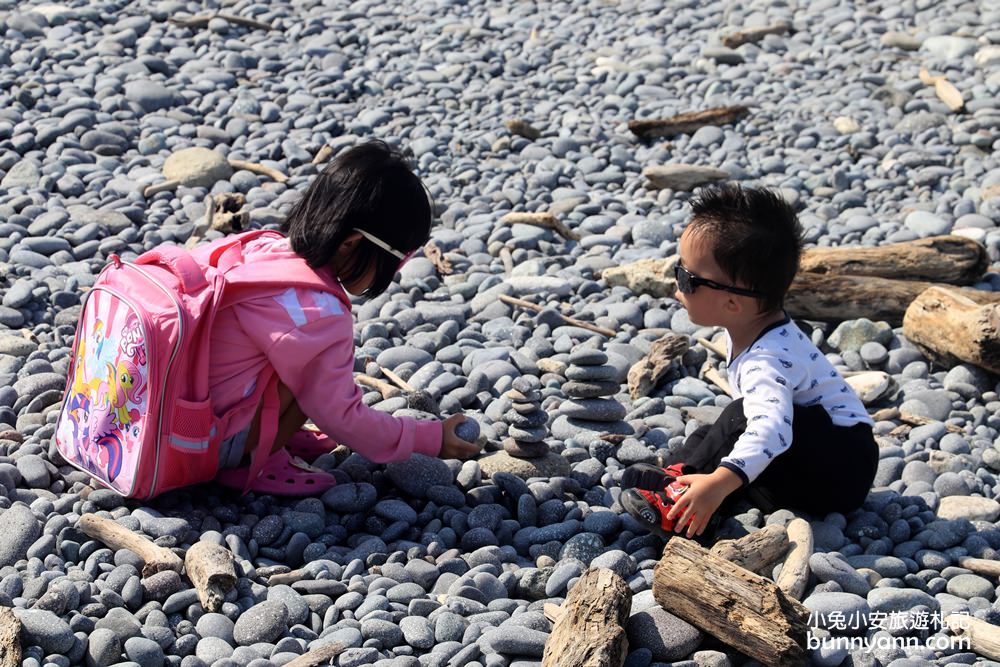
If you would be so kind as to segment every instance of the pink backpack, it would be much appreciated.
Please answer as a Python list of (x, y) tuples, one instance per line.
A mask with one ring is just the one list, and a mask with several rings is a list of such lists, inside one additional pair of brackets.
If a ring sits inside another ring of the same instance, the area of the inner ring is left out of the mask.
[[(216, 314), (221, 308), (256, 295), (262, 286), (304, 287), (338, 293), (302, 260), (277, 260), (244, 265), (242, 245), (265, 234), (282, 236), (276, 232), (260, 230), (232, 236), (189, 252), (175, 246), (163, 246), (140, 255), (132, 264), (115, 257), (99, 276), (85, 300), (77, 328), (62, 409), (55, 434), (58, 449), (65, 460), (126, 497), (147, 499), (168, 490), (211, 480), (218, 471), (219, 447), (228, 417), (216, 418), (209, 395), (209, 335)], [(276, 434), (278, 412), (277, 377), (273, 376), (265, 391), (259, 441), (271, 442)], [(249, 481), (255, 478), (266, 457), (253, 457)]]

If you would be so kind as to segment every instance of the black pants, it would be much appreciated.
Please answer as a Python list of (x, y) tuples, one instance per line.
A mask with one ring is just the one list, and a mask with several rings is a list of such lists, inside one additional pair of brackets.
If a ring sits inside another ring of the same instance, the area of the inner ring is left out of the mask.
[[(861, 506), (871, 488), (878, 462), (878, 449), (870, 425), (862, 424), (846, 427), (834, 425), (825, 409), (818, 405), (809, 407), (794, 406), (792, 442), (788, 450), (776, 456), (762, 473), (749, 485), (731, 495), (724, 506), (730, 506), (733, 501), (745, 498), (768, 513), (780, 508), (799, 509), (820, 517), (831, 512), (847, 513)], [(692, 465), (700, 472), (709, 473), (716, 469), (720, 460), (730, 454), (737, 440), (747, 427), (742, 399), (737, 399), (727, 406), (714, 424), (700, 427), (690, 435), (679, 449), (671, 453), (668, 463), (683, 462)]]

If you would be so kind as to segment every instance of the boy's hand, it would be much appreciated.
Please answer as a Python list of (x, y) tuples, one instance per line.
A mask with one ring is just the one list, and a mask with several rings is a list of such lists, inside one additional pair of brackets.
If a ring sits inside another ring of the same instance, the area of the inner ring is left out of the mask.
[(676, 480), (690, 486), (677, 501), (667, 515), (672, 519), (681, 516), (675, 525), (675, 532), (682, 533), (686, 524), (687, 528), (686, 538), (691, 538), (702, 533), (713, 515), (727, 496), (742, 485), (742, 480), (737, 474), (721, 466), (710, 474), (696, 474), (679, 476)]
[(480, 448), (476, 445), (459, 438), (455, 433), (455, 428), (460, 424), (465, 421), (465, 417), (459, 413), (450, 417), (443, 421), (442, 436), (442, 445), (438, 457), (444, 459), (452, 458), (457, 459), (464, 459), (480, 454)]

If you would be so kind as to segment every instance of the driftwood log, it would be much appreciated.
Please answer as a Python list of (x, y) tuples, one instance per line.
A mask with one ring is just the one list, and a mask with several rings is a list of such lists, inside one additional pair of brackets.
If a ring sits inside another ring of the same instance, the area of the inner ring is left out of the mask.
[(783, 21), (767, 26), (749, 28), (728, 34), (722, 38), (722, 42), (725, 47), (734, 48), (749, 43), (755, 43), (772, 34), (779, 35), (791, 32), (792, 27), (790, 23), (786, 21)]
[(801, 600), (806, 589), (810, 574), (809, 559), (813, 552), (813, 534), (810, 524), (802, 518), (794, 518), (788, 525), (786, 529), (791, 547), (776, 581), (777, 586), (787, 595), (797, 600)]
[(218, 193), (208, 195), (205, 200), (205, 213), (203, 218), (195, 227), (185, 244), (188, 249), (194, 248), (209, 230), (215, 230), (225, 234), (244, 231), (249, 226), (249, 212), (246, 208), (246, 196), (241, 193)]
[(237, 15), (222, 13), (207, 15), (200, 15), (184, 18), (172, 18), (168, 19), (169, 22), (181, 27), (196, 28), (201, 28), (206, 27), (213, 18), (218, 18), (223, 19), (230, 23), (254, 29), (271, 30), (272, 26), (268, 24), (258, 21)]
[(800, 264), (800, 271), (825, 274), (871, 276), (903, 280), (919, 280), (959, 285), (970, 285), (978, 281), (988, 268), (989, 258), (984, 246), (975, 240), (953, 235), (931, 237), (879, 247), (862, 247), (850, 246), (831, 248), (812, 248), (804, 251)]
[(628, 128), (641, 139), (648, 140), (663, 137), (670, 137), (679, 134), (689, 134), (706, 125), (722, 125), (734, 123), (749, 114), (749, 107), (739, 105), (734, 106), (710, 108), (706, 110), (687, 112), (667, 118), (629, 121)]
[(996, 626), (967, 614), (951, 614), (944, 618), (944, 623), (955, 636), (968, 639), (970, 651), (995, 661), (1000, 659), (1000, 627)]
[(627, 375), (629, 391), (633, 400), (643, 396), (648, 396), (656, 387), (676, 360), (682, 356), (689, 348), (689, 336), (667, 333), (652, 343), (650, 352), (631, 367)]
[(930, 356), (950, 365), (960, 362), (966, 362), (983, 368), (995, 373), (1000, 373), (1000, 307), (997, 303), (982, 305), (954, 289), (935, 287), (921, 293), (907, 308), (903, 322), (904, 336), (927, 352)]
[(756, 573), (766, 572), (776, 563), (782, 559), (789, 547), (789, 538), (785, 528), (779, 525), (772, 524), (738, 539), (718, 541), (711, 549), (711, 553), (737, 566)]
[(600, 568), (589, 568), (570, 591), (557, 616), (553, 630), (545, 646), (542, 661), (542, 667), (622, 667), (628, 652), (628, 643), (624, 627), (630, 614), (632, 593), (625, 581), (611, 570)]
[(170, 550), (159, 546), (112, 520), (92, 514), (85, 514), (79, 520), (78, 527), (90, 537), (116, 550), (127, 549), (139, 556), (144, 561), (143, 578), (161, 571), (172, 570), (180, 574), (183, 568), (183, 562), (179, 556)]
[(541, 132), (524, 119), (507, 119), (504, 124), (506, 128), (511, 134), (523, 137), (533, 141), (541, 136)]
[(431, 261), (438, 273), (443, 276), (452, 274), (454, 270), (450, 261), (444, 255), (440, 248), (432, 242), (428, 242), (424, 247), (424, 254), (429, 261)]
[(20, 620), (15, 616), (10, 608), (0, 606), (0, 667), (20, 667), (22, 663), (22, 651), (20, 635), (21, 627)]
[[(922, 292), (938, 285), (921, 281), (896, 280), (865, 276), (838, 276), (801, 272), (796, 277), (786, 297), (785, 307), (791, 317), (809, 320), (837, 322), (850, 319), (867, 318), (874, 321), (884, 320), (894, 327), (903, 323), (904, 314), (910, 305)], [(1000, 303), (1000, 294), (967, 288), (957, 287), (954, 291), (979, 303)]]
[(196, 588), (202, 607), (209, 612), (218, 612), (222, 607), (226, 593), (234, 587), (237, 579), (234, 567), (233, 555), (229, 550), (217, 544), (200, 540), (185, 553), (185, 567), (188, 577)]
[(661, 559), (654, 570), (653, 595), (657, 602), (665, 609), (769, 667), (797, 667), (807, 663), (806, 646), (809, 611), (798, 602), (789, 598), (774, 582), (740, 567), (686, 539), (673, 536), (667, 543)]

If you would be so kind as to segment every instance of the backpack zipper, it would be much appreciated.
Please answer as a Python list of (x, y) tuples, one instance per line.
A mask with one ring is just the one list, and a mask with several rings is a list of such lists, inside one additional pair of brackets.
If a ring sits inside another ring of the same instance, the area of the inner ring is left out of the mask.
[(149, 499), (153, 497), (157, 482), (160, 459), (160, 450), (163, 416), (163, 410), (166, 396), (165, 387), (171, 376), (171, 371), (185, 334), (183, 312), (179, 302), (170, 289), (163, 285), (160, 281), (132, 262), (122, 262), (122, 266), (135, 270), (166, 294), (174, 304), (178, 315), (178, 336), (163, 375), (163, 382), (161, 387), (156, 438), (155, 459), (152, 483), (148, 494), (145, 499)]

